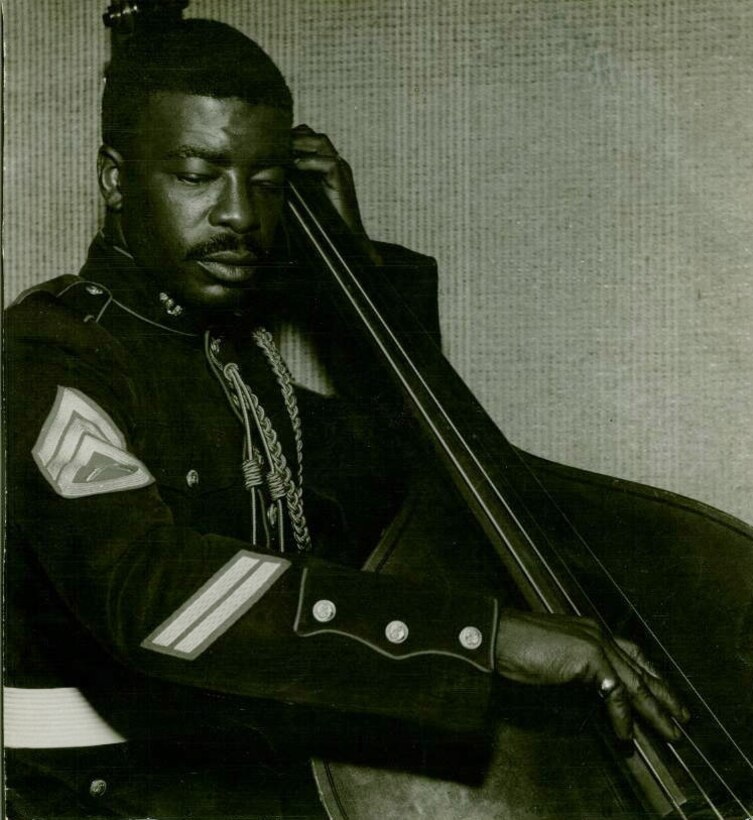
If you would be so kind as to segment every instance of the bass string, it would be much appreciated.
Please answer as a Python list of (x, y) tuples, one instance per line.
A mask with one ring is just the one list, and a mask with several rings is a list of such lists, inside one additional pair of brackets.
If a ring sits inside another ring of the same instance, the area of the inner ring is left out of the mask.
[[(355, 310), (388, 364), (397, 377), (451, 460), (465, 483), (507, 544), (522, 571), (548, 611), (555, 610), (497, 524), (484, 499), (480, 497), (477, 488), (455, 456), (445, 437), (438, 428), (373, 325), (375, 319), (400, 353), (404, 362), (413, 372), (427, 394), (483, 477), (487, 486), (504, 506), (516, 525), (576, 614), (580, 614), (578, 608), (566, 591), (532, 537), (490, 477), (463, 435), (459, 431), (390, 327), (344, 259), (313, 211), (291, 182), (291, 187), (298, 196), (299, 204), (306, 209), (306, 214), (326, 242), (330, 251), (339, 261), (342, 268), (349, 276), (348, 282), (356, 288), (371, 310), (373, 319), (369, 318), (352, 294), (336, 268), (294, 203), (289, 201), (291, 211)], [(641, 757), (662, 791), (684, 818), (685, 816), (662, 778), (640, 749)], [(557, 506), (563, 518), (593, 556), (593, 553), (572, 524)], [(645, 621), (621, 589), (622, 596), (645, 625)], [(718, 815), (716, 808), (703, 790), (699, 790), (710, 808)], [(536, 476), (530, 473), (549, 498), (553, 501)], [(727, 737), (735, 743), (718, 720)], [(732, 795), (728, 784), (722, 781)], [(615, 580), (607, 573), (614, 585)]]
[[(703, 796), (709, 806), (711, 806), (714, 812), (720, 820), (725, 820), (722, 814), (714, 807), (710, 798), (693, 773), (692, 770), (674, 748), (670, 746), (670, 751), (676, 759), (679, 764), (693, 782), (698, 790)], [(682, 732), (706, 764), (723, 784), (727, 787), (728, 792), (732, 798), (737, 804), (747, 815), (749, 811), (732, 791), (727, 784), (721, 777), (715, 768), (693, 741), (684, 729), (680, 728)]]
[[(747, 818), (753, 817), (753, 807), (745, 805), (740, 797), (736, 793), (722, 775), (704, 753), (684, 727), (677, 724), (687, 741), (713, 773), (717, 779), (726, 789), (730, 797), (745, 813)], [(710, 805), (712, 805), (711, 801), (704, 791), (689, 767), (682, 757), (674, 747), (668, 744), (669, 750), (672, 753)]]
[[(659, 785), (663, 792), (665, 797), (669, 802), (682, 820), (690, 820), (675, 796), (671, 788), (666, 784), (640, 743), (634, 740), (634, 746), (638, 755), (655, 780)], [(724, 820), (711, 801), (707, 798), (706, 793), (702, 793), (712, 811), (717, 815), (718, 820)]]

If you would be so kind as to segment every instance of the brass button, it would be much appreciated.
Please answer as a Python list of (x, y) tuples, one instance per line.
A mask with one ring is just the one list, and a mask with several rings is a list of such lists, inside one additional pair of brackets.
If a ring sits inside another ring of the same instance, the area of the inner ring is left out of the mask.
[(168, 315), (173, 316), (180, 316), (184, 309), (179, 305), (165, 292), (159, 292), (159, 299)]
[(473, 626), (464, 627), (459, 634), (459, 642), (465, 649), (474, 650), (481, 646), (483, 639), (481, 631), (477, 628)]
[(194, 469), (190, 469), (186, 475), (185, 479), (188, 486), (192, 488), (198, 485), (200, 480), (198, 471)]
[(315, 603), (312, 609), (312, 613), (315, 620), (321, 623), (325, 623), (330, 621), (335, 617), (336, 611), (336, 605), (331, 601), (323, 598)]
[(395, 644), (399, 644), (404, 642), (408, 638), (409, 630), (407, 626), (403, 621), (396, 620), (389, 623), (385, 629), (385, 634), (388, 641)]
[(85, 290), (91, 295), (95, 296), (102, 295), (103, 291), (101, 287), (91, 284), (86, 286)]
[(100, 797), (104, 795), (107, 790), (107, 784), (105, 780), (101, 779), (96, 779), (91, 782), (89, 789), (89, 794), (93, 797)]

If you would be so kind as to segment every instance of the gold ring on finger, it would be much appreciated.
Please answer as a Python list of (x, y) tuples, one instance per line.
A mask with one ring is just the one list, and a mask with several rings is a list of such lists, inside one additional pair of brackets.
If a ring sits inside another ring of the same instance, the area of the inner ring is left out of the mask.
[(598, 689), (599, 696), (606, 701), (619, 689), (620, 685), (617, 679), (613, 677), (605, 677), (601, 682)]

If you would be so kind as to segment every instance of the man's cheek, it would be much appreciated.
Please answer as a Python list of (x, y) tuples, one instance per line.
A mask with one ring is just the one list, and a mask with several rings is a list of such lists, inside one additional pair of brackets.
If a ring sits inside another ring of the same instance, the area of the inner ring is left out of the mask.
[(276, 241), (280, 236), (282, 232), (282, 207), (280, 210), (265, 221), (262, 233), (262, 242), (265, 249), (269, 250), (274, 246)]
[(157, 241), (169, 255), (182, 255), (181, 251), (191, 242), (191, 230), (187, 227), (185, 219), (181, 214), (179, 209), (170, 202), (162, 201), (158, 208), (152, 209), (148, 216), (148, 229), (152, 235), (153, 241)]

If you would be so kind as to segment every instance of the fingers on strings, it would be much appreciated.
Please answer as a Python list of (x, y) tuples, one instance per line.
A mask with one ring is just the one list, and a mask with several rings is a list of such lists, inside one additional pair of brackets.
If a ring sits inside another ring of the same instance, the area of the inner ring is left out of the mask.
[[(608, 715), (618, 737), (624, 741), (633, 737), (633, 713), (637, 714), (650, 726), (668, 740), (676, 740), (682, 734), (677, 722), (685, 722), (689, 717), (688, 712), (636, 645), (623, 639), (615, 639), (607, 636), (602, 638), (603, 656), (596, 662), (597, 676), (605, 702)], [(616, 685), (606, 687), (602, 685), (606, 681), (614, 681)]]

